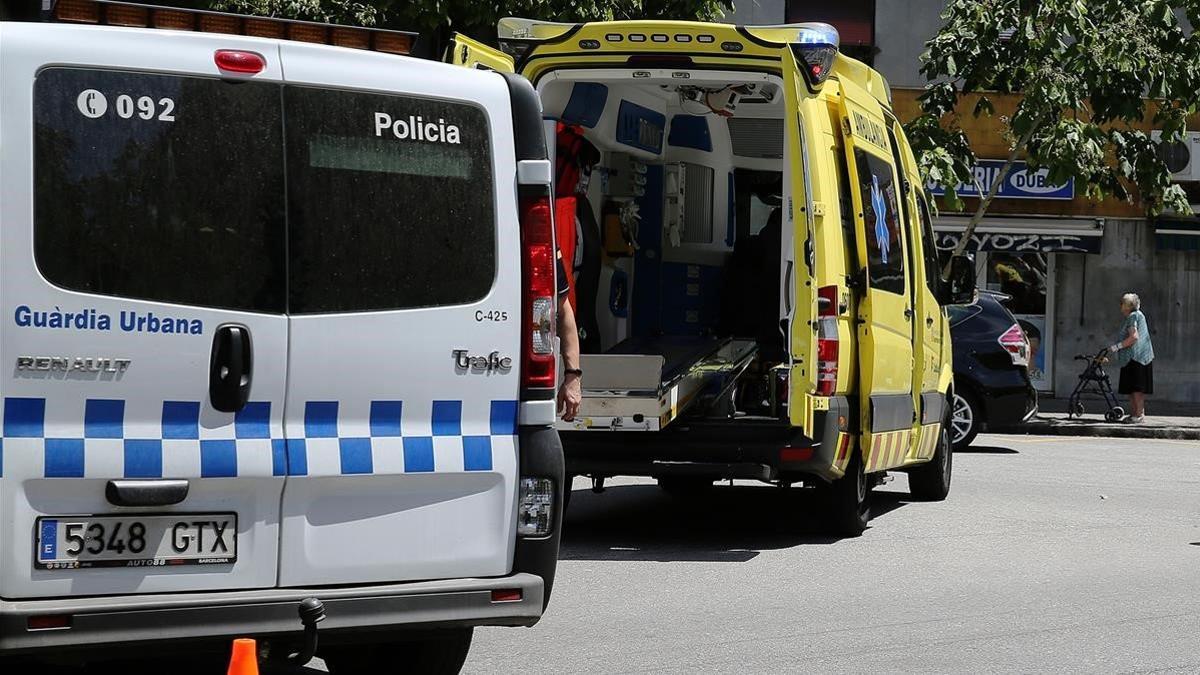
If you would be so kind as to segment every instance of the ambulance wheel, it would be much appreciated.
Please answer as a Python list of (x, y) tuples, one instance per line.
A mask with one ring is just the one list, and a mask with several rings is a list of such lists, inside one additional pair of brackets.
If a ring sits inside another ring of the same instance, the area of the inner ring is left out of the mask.
[(472, 640), (473, 628), (440, 630), (435, 636), (419, 641), (399, 641), (388, 644), (343, 645), (321, 653), (332, 675), (373, 675), (377, 673), (400, 672), (427, 675), (455, 675), (461, 671), (467, 657)]
[(911, 498), (920, 501), (943, 501), (948, 496), (952, 475), (952, 459), (954, 447), (950, 439), (950, 433), (944, 423), (941, 432), (933, 458), (927, 463), (910, 470), (908, 474)]
[(818, 483), (818, 489), (827, 525), (832, 532), (842, 536), (857, 537), (866, 529), (870, 516), (870, 502), (872, 482), (865, 472), (860, 452), (853, 452), (844, 476), (829, 483)]

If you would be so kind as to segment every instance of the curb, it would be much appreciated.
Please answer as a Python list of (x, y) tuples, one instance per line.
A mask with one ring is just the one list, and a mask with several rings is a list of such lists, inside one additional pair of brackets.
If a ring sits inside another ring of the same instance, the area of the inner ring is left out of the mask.
[(1017, 427), (989, 430), (995, 433), (1006, 434), (1125, 438), (1138, 439), (1181, 440), (1200, 440), (1200, 427), (1161, 427), (1138, 425), (1114, 424), (1086, 421), (1067, 421), (1036, 419)]

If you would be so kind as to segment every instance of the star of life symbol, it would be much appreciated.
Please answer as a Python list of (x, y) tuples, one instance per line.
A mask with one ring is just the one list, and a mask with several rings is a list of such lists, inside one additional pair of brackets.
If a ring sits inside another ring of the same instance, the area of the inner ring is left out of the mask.
[(886, 203), (882, 192), (879, 186), (878, 177), (873, 175), (872, 180), (871, 200), (875, 218), (875, 236), (883, 264), (887, 264), (890, 238), (889, 232), (886, 221)]

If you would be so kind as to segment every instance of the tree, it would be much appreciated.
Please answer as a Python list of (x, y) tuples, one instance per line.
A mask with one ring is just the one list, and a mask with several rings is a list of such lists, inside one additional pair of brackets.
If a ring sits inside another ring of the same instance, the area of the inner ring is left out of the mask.
[(497, 22), (501, 17), (514, 16), (552, 21), (573, 22), (636, 19), (682, 19), (717, 20), (725, 9), (732, 9), (732, 0), (522, 0), (503, 2), (478, 2), (474, 0), (208, 0), (215, 10), (357, 25), (386, 27), (419, 32), (439, 40), (456, 31), (487, 42), (495, 43)]
[[(945, 187), (947, 207), (957, 210), (964, 208), (956, 189), (960, 183), (973, 184), (979, 202), (954, 253), (961, 255), (1015, 161), (1024, 158), (1032, 169), (1048, 169), (1048, 180), (1059, 185), (1073, 178), (1088, 199), (1140, 197), (1149, 215), (1169, 208), (1190, 214), (1186, 195), (1171, 179), (1154, 138), (1134, 127), (1150, 119), (1163, 133), (1165, 142), (1181, 141), (1186, 117), (1195, 111), (1200, 100), (1200, 36), (1185, 31), (1178, 17), (1200, 26), (1200, 3), (1135, 0), (950, 0), (941, 16), (945, 25), (927, 43), (920, 70), (930, 81), (920, 99), (922, 114), (905, 126), (927, 180)], [(976, 159), (958, 122), (961, 107), (970, 107), (973, 116), (994, 115), (991, 95), (1021, 94), (1014, 114), (1001, 119), (1009, 149), (1005, 163), (989, 185), (981, 185), (972, 174)]]

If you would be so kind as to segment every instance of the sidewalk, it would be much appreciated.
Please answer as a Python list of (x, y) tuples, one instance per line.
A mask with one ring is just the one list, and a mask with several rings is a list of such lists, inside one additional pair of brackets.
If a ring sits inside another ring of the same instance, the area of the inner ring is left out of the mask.
[[(1200, 404), (1157, 402), (1151, 398), (1147, 403), (1147, 418), (1141, 425), (1105, 422), (1103, 414), (1106, 409), (1102, 400), (1085, 400), (1084, 404), (1087, 411), (1083, 417), (1067, 420), (1067, 398), (1044, 398), (1039, 401), (1039, 414), (1031, 421), (1018, 427), (994, 430), (999, 433), (1130, 438), (1200, 440)], [(1128, 400), (1121, 398), (1121, 403), (1128, 411)]]

